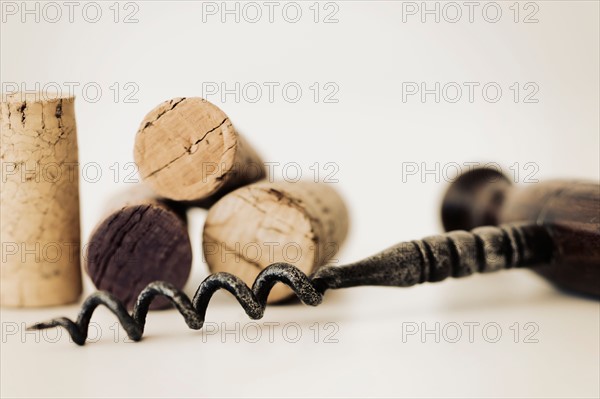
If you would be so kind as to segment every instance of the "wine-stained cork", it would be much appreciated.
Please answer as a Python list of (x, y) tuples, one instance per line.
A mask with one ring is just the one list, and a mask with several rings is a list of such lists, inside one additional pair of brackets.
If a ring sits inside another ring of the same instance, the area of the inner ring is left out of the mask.
[[(180, 289), (185, 285), (190, 273), (192, 262), (192, 251), (186, 221), (185, 211), (177, 205), (157, 198), (142, 186), (136, 186), (120, 194), (108, 205), (111, 210), (109, 216), (101, 220), (91, 235), (86, 253), (86, 271), (97, 288), (111, 293), (131, 309), (140, 293), (149, 283), (160, 280), (168, 282)], [(151, 309), (163, 309), (169, 307), (170, 301), (161, 297), (152, 302)]]
[(79, 188), (78, 149), (73, 97), (51, 95), (47, 93), (17, 93), (2, 96), (0, 112), (1, 140), (2, 188), (0, 192), (2, 261), (0, 284), (1, 306), (28, 307), (57, 305), (75, 302), (81, 294)]
[[(251, 286), (259, 272), (272, 263), (283, 262), (292, 264), (309, 274), (333, 258), (346, 236), (348, 229), (348, 213), (344, 202), (337, 192), (328, 184), (305, 182), (271, 183), (264, 181), (240, 188), (223, 197), (208, 212), (203, 233), (203, 244), (204, 256), (211, 272), (229, 272), (239, 277), (247, 284)], [(292, 291), (281, 283), (273, 288), (269, 297), (270, 303), (288, 298)]]
[(237, 132), (226, 114), (216, 106), (201, 98), (175, 98), (156, 107), (144, 118), (136, 135), (134, 155), (142, 179), (157, 193), (163, 197), (174, 200), (187, 201), (203, 200), (216, 194), (222, 194), (237, 187), (260, 180), (265, 176), (264, 166), (258, 155)]

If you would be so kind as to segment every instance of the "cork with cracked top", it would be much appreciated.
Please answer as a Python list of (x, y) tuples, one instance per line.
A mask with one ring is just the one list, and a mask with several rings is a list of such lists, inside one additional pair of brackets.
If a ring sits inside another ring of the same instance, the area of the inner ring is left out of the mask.
[(159, 195), (173, 200), (186, 201), (196, 201), (205, 199), (216, 194), (221, 194), (243, 185), (262, 179), (265, 175), (264, 165), (257, 154), (236, 131), (228, 117), (222, 110), (204, 99), (196, 98), (175, 98), (169, 101), (165, 101), (148, 113), (140, 125), (135, 141), (134, 157), (143, 180)]
[(0, 108), (0, 134), (1, 138), (0, 157), (2, 161), (3, 182), (0, 197), (2, 255), (0, 286), (0, 302), (2, 306), (19, 307), (30, 307), (60, 305), (76, 301), (81, 293), (79, 187), (78, 150), (73, 97), (53, 95), (46, 93), (17, 93), (3, 96)]
[[(337, 192), (329, 184), (308, 182), (271, 182), (263, 181), (237, 189), (223, 197), (209, 210), (203, 232), (203, 247), (205, 260), (212, 272), (229, 272), (239, 277), (247, 284), (251, 286), (259, 272), (272, 263), (283, 262), (293, 264), (308, 275), (332, 259), (345, 239), (348, 229), (348, 213), (344, 202)], [(283, 284), (277, 284), (270, 293), (268, 303), (281, 301), (290, 297), (292, 291)]]

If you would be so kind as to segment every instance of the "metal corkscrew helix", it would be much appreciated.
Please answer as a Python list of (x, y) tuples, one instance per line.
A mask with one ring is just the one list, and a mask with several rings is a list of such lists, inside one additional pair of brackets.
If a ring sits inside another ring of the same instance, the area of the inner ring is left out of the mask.
[(192, 300), (169, 283), (159, 281), (150, 284), (140, 293), (131, 315), (127, 311), (126, 307), (111, 294), (101, 291), (93, 294), (85, 300), (76, 322), (63, 317), (32, 325), (29, 329), (37, 330), (63, 326), (77, 345), (84, 345), (93, 312), (99, 305), (103, 305), (116, 315), (131, 340), (141, 341), (150, 304), (158, 295), (168, 298), (182, 315), (189, 328), (197, 330), (202, 328), (210, 299), (217, 290), (224, 289), (233, 294), (251, 319), (260, 319), (264, 314), (267, 298), (273, 286), (279, 282), (289, 285), (302, 302), (308, 305), (315, 306), (321, 303), (325, 290), (367, 285), (407, 287), (420, 283), (441, 281), (449, 277), (464, 277), (477, 272), (484, 273), (516, 267), (525, 267), (551, 263), (554, 245), (546, 227), (529, 224), (507, 224), (497, 227), (491, 226), (475, 228), (471, 232), (459, 231), (428, 237), (422, 240), (401, 243), (366, 259), (344, 266), (326, 266), (319, 269), (310, 277), (292, 265), (284, 263), (273, 264), (260, 272), (250, 289), (240, 278), (228, 273), (218, 273), (208, 276), (199, 286)]

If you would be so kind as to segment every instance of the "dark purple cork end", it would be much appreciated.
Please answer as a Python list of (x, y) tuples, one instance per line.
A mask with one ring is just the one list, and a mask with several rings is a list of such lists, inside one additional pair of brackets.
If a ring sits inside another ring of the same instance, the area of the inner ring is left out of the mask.
[[(87, 252), (87, 272), (96, 287), (100, 290), (108, 291), (121, 301), (128, 309), (132, 309), (139, 294), (149, 283), (159, 280), (168, 282), (180, 290), (184, 285), (190, 274), (192, 259), (192, 252), (186, 223), (174, 212), (162, 205), (154, 204), (145, 204), (125, 207), (113, 213), (100, 224), (91, 237)], [(166, 298), (158, 298), (151, 304), (151, 309), (164, 309), (172, 306)]]

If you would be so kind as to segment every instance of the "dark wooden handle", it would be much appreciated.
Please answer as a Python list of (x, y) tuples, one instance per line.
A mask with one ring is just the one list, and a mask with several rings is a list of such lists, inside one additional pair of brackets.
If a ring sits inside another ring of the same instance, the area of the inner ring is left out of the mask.
[(600, 297), (600, 186), (597, 182), (575, 181), (551, 181), (513, 186), (506, 176), (493, 169), (476, 169), (461, 175), (449, 188), (444, 198), (442, 208), (442, 220), (446, 231), (461, 229), (469, 230), (481, 226), (517, 222), (532, 223), (546, 228), (550, 234), (555, 247), (552, 263), (535, 268), (537, 272), (561, 288)]

